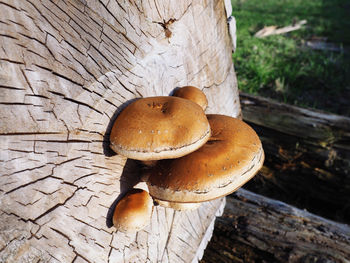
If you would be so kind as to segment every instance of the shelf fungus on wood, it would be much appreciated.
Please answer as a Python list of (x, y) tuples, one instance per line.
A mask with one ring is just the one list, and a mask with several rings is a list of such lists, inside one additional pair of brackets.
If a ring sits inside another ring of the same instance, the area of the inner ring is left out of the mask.
[(186, 95), (186, 92), (203, 95), (199, 89), (191, 86), (186, 86), (179, 90), (186, 91), (182, 94), (178, 94), (183, 98), (175, 97), (177, 93), (172, 97), (154, 97), (139, 99), (128, 106), (118, 117), (113, 126), (111, 134), (111, 148), (117, 152), (129, 158), (141, 160), (147, 166), (142, 177), (143, 181), (147, 183), (148, 189), (155, 202), (164, 207), (180, 210), (192, 210), (198, 208), (202, 202), (212, 200), (234, 192), (253, 177), (262, 166), (264, 159), (264, 152), (259, 137), (249, 125), (238, 119), (223, 115), (211, 114), (205, 115), (202, 106), (196, 103), (196, 99)]
[(209, 124), (205, 114), (201, 107), (193, 102), (182, 98), (161, 96), (157, 97), (142, 98), (136, 101), (127, 106), (120, 114), (117, 118), (113, 126), (110, 137), (111, 148), (117, 153), (132, 159), (144, 161), (157, 160), (169, 158), (177, 158), (193, 152), (207, 142), (211, 134)]
[(261, 143), (258, 136), (252, 128), (241, 120), (222, 115), (207, 115), (211, 127), (212, 135), (208, 142), (198, 150), (181, 158), (164, 160), (158, 161), (156, 165), (150, 169), (147, 182), (150, 194), (153, 198), (168, 202), (191, 203), (203, 202), (227, 195), (235, 191), (253, 177), (262, 166), (264, 159), (264, 154)]
[(113, 224), (116, 228), (118, 230), (122, 232), (129, 233), (137, 232), (145, 227), (150, 223), (151, 213), (152, 213), (153, 201), (147, 191), (140, 189), (135, 188), (129, 191), (117, 204), (114, 211), (113, 216)]

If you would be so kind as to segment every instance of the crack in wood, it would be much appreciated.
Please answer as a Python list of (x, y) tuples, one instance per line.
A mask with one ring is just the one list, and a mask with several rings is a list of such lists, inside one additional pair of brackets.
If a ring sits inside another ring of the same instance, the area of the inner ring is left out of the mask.
[(66, 203), (71, 199), (72, 199), (77, 191), (85, 189), (87, 187), (77, 187), (73, 193), (67, 198), (62, 202), (57, 204), (44, 212), (31, 221), (35, 222), (42, 218), (46, 216), (58, 208), (58, 207), (65, 206)]
[(68, 235), (57, 229), (52, 227), (49, 228), (52, 230), (63, 237), (68, 241), (68, 245), (73, 249), (73, 253), (78, 257), (78, 256), (84, 259), (86, 262), (91, 263), (92, 263), (92, 262), (88, 260), (88, 259), (77, 252), (75, 246), (74, 246), (70, 243), (72, 242), (71, 238)]
[[(80, 87), (83, 86), (84, 83), (80, 83), (62, 74), (57, 72), (52, 69), (46, 67), (38, 64), (33, 64), (33, 65), (38, 67), (39, 68), (49, 72), (56, 76), (65, 80), (71, 83)], [(65, 97), (64, 97), (66, 99), (70, 99)], [(90, 105), (88, 106), (92, 108)], [(53, 93), (52, 90), (51, 93)], [(83, 104), (82, 101), (81, 104)]]
[(198, 233), (196, 227), (194, 226), (191, 218), (189, 218), (189, 216), (186, 212), (186, 217), (189, 223), (189, 224), (191, 227), (193, 231), (197, 236), (199, 239), (201, 235)]
[(166, 253), (169, 259), (168, 253), (168, 249), (167, 247), (169, 243), (172, 233), (173, 235), (173, 230), (172, 232), (175, 222), (175, 218), (177, 214), (176, 210), (175, 212), (174, 210), (171, 223), (170, 228), (168, 232), (168, 236), (166, 241), (165, 244), (162, 256), (161, 255), (161, 259), (162, 261), (165, 255)]
[[(21, 88), (13, 86), (9, 86), (1, 84), (0, 85), (0, 89), (4, 89), (15, 90), (27, 90), (25, 88)], [(1, 58), (0, 60), (2, 60)]]
[(16, 200), (15, 202), (16, 202), (21, 205), (24, 206), (34, 205), (36, 203), (42, 199), (42, 197), (41, 197), (36, 200), (28, 203), (24, 203)]
[(28, 171), (31, 171), (45, 167), (46, 167), (46, 165), (42, 165), (40, 166), (34, 167), (20, 170), (18, 171), (13, 172), (9, 174), (4, 174), (1, 176), (9, 176), (20, 173)]
[(21, 10), (14, 6), (10, 5), (10, 3), (8, 3), (1, 1), (0, 4), (11, 8), (12, 9), (16, 10), (17, 11), (21, 11)]
[(49, 175), (48, 175), (33, 181), (31, 181), (27, 183), (14, 188), (6, 192), (5, 193), (5, 194), (9, 194), (16, 191), (26, 187), (27, 186), (31, 185), (44, 180), (51, 177), (53, 173)]

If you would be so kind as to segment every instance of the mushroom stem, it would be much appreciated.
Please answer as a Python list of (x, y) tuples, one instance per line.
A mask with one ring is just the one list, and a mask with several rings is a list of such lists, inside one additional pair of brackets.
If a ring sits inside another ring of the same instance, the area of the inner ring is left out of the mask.
[(167, 208), (172, 208), (172, 209), (181, 211), (188, 210), (194, 210), (200, 207), (201, 203), (188, 203), (172, 202), (164, 201), (157, 199), (155, 199), (153, 200), (161, 206)]

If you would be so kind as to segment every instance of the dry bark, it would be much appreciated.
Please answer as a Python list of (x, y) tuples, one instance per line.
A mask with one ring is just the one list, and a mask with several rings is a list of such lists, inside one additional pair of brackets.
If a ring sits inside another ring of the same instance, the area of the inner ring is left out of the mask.
[(111, 152), (108, 146), (108, 135), (112, 124), (118, 112), (128, 103), (136, 98), (158, 95), (169, 95), (175, 87), (186, 85), (197, 86), (205, 92), (209, 101), (208, 113), (219, 113), (234, 116), (241, 114), (233, 65), (231, 59), (232, 45), (227, 26), (227, 18), (223, 1), (125, 1), (43, 0), (39, 1), (6, 0), (0, 2), (0, 90), (0, 261), (4, 262), (121, 262), (187, 262), (200, 256), (196, 249), (205, 247), (206, 241), (203, 236), (210, 237), (210, 228), (223, 200), (217, 200), (203, 204), (200, 209), (190, 212), (176, 212), (158, 207), (154, 207), (151, 225), (144, 230), (130, 236), (115, 232), (110, 225), (110, 211), (119, 195), (137, 183), (139, 179), (137, 164)]
[(257, 195), (245, 190), (241, 189), (231, 196), (227, 198), (227, 204), (223, 216), (216, 220), (213, 238), (206, 250), (203, 258), (202, 263), (209, 262), (349, 262), (350, 256), (350, 226), (327, 220), (281, 202)]

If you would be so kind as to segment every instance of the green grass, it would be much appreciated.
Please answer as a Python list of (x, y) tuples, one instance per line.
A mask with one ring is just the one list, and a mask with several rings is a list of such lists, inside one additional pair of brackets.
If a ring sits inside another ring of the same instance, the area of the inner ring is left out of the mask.
[[(328, 42), (336, 43), (345, 47), (350, 47), (350, 3), (346, 0), (310, 0), (306, 1), (294, 0), (268, 0), (264, 1), (254, 0), (232, 0), (233, 14), (237, 21), (237, 50), (233, 57), (237, 74), (239, 89), (245, 92), (271, 97), (280, 101), (301, 106), (312, 107), (334, 112), (339, 114), (350, 115), (350, 64), (350, 52), (336, 52), (312, 50), (305, 47), (304, 42), (314, 37), (326, 37)], [(298, 21), (307, 19), (307, 24), (301, 29), (287, 34), (270, 36), (259, 39), (253, 36), (256, 32), (265, 26), (274, 25), (281, 27), (290, 25), (294, 21)]]

